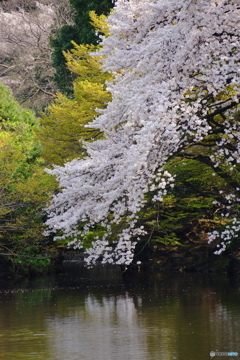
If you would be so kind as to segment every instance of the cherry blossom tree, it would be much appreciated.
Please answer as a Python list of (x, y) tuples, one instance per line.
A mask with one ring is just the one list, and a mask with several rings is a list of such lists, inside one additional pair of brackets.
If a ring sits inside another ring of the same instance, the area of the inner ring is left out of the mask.
[[(97, 225), (104, 229), (101, 237), (95, 237), (91, 247), (86, 250), (86, 262), (90, 264), (100, 259), (105, 262), (129, 265), (132, 261), (137, 240), (146, 233), (143, 226), (138, 226), (138, 212), (144, 206), (146, 194), (151, 195), (153, 201), (160, 203), (169, 190), (174, 186), (174, 178), (164, 168), (168, 161), (175, 156), (198, 159), (212, 168), (213, 175), (217, 174), (226, 180), (226, 187), (221, 195), (225, 205), (222, 216), (227, 217), (231, 212), (233, 202), (237, 205), (239, 197), (240, 127), (239, 129), (240, 67), (239, 39), (240, 35), (240, 4), (235, 0), (118, 0), (114, 10), (108, 18), (111, 36), (103, 38), (101, 52), (103, 69), (114, 73), (114, 80), (107, 85), (114, 99), (89, 126), (99, 129), (105, 134), (105, 139), (85, 144), (89, 156), (83, 160), (77, 159), (48, 171), (57, 176), (62, 191), (54, 196), (48, 210), (49, 217), (47, 223), (50, 232), (56, 232), (56, 239), (68, 239), (69, 243), (77, 248), (82, 248), (84, 236)], [(238, 216), (232, 218), (226, 233), (222, 234), (224, 244), (221, 249), (226, 248), (226, 242), (240, 230)], [(124, 216), (125, 222), (117, 238), (112, 234), (114, 227), (121, 222)], [(209, 241), (221, 236), (219, 230), (209, 235)]]

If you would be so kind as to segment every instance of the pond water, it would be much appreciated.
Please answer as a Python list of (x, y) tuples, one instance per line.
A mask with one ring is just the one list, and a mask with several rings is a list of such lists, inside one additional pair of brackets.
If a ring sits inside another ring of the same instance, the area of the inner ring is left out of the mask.
[(66, 272), (54, 278), (44, 278), (12, 284), (0, 283), (0, 360), (34, 360), (38, 359), (51, 360), (164, 360), (177, 359), (181, 360), (226, 359), (239, 359), (240, 356), (231, 356), (216, 354), (212, 358), (209, 352), (240, 352), (240, 286), (238, 282), (230, 281), (225, 275), (210, 275), (202, 274), (137, 272), (137, 274), (127, 277), (114, 267), (96, 267), (87, 271), (75, 263), (67, 263)]

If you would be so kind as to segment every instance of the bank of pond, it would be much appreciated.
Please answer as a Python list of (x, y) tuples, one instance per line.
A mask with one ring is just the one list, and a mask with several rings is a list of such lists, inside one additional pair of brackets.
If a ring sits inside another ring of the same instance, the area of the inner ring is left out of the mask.
[[(165, 246), (163, 244), (152, 246), (152, 243), (143, 242), (140, 246), (136, 248), (134, 260), (131, 265), (127, 266), (123, 265), (119, 268), (130, 273), (141, 270), (145, 271), (184, 272), (217, 273), (240, 275), (240, 250), (227, 250), (219, 255), (215, 255), (215, 248), (211, 246), (205, 241), (199, 240), (187, 245)], [(9, 278), (38, 277), (53, 274), (65, 272), (63, 261), (74, 260), (84, 263), (84, 256), (83, 252), (66, 248), (56, 248), (56, 251), (52, 251), (51, 256), (45, 256), (42, 254), (30, 254), (26, 256), (7, 254), (0, 254), (0, 279)]]

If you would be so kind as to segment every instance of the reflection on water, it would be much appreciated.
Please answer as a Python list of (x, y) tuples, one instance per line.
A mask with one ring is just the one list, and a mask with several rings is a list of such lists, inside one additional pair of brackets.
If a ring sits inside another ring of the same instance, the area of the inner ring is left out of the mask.
[(68, 272), (53, 279), (39, 279), (31, 283), (23, 283), (15, 285), (1, 284), (0, 291), (0, 360), (40, 359), (49, 360), (156, 360), (163, 359), (195, 360), (210, 359), (210, 351), (240, 352), (240, 284), (231, 284), (225, 276), (174, 273), (170, 274), (139, 273), (129, 279), (124, 279), (118, 268), (100, 267), (87, 271), (73, 263), (68, 265)]
[[(68, 316), (69, 321), (66, 321), (67, 317), (63, 317), (57, 316), (47, 320), (49, 330), (57, 336), (52, 339), (50, 345), (52, 358), (61, 359), (59, 358), (82, 359), (140, 359), (147, 359), (145, 334), (143, 329), (139, 327), (138, 315), (132, 299), (127, 294), (108, 298), (98, 298), (90, 294), (85, 296), (85, 303), (83, 307), (76, 307), (72, 308)], [(64, 343), (59, 344), (60, 338), (64, 338)]]

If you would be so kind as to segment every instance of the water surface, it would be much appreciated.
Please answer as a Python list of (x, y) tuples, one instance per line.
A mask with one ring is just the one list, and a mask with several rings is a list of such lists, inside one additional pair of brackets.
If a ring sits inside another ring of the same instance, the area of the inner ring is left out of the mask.
[[(210, 351), (227, 352), (240, 352), (240, 285), (223, 275), (210, 275), (175, 273), (167, 274), (163, 273), (141, 272), (129, 277), (123, 276), (118, 268), (110, 267), (98, 267), (87, 271), (73, 263), (68, 265), (68, 272), (57, 277), (22, 282), (13, 285), (4, 283), (0, 284), (0, 360), (33, 360), (37, 359), (54, 360), (157, 360), (165, 359), (194, 360), (210, 359)], [(235, 357), (222, 356), (218, 359), (239, 359), (239, 356)]]

